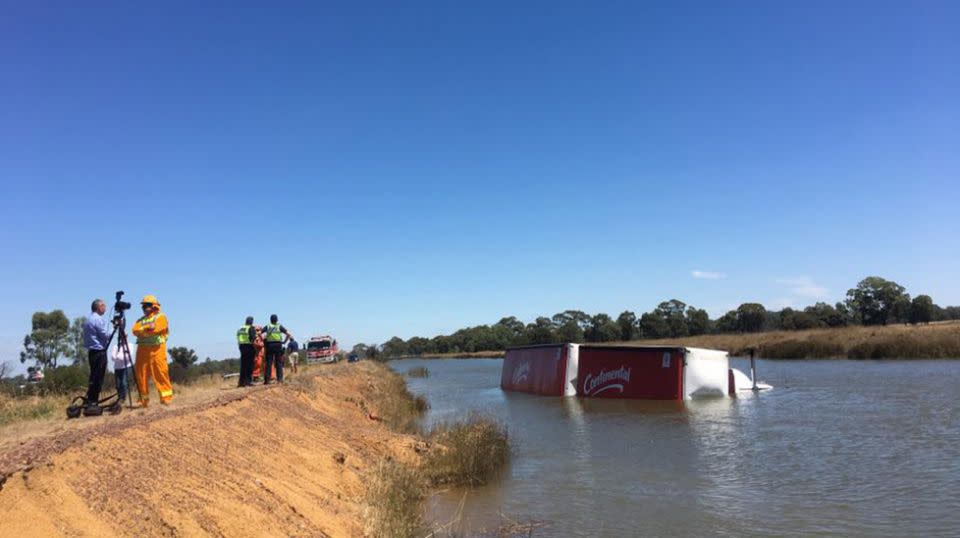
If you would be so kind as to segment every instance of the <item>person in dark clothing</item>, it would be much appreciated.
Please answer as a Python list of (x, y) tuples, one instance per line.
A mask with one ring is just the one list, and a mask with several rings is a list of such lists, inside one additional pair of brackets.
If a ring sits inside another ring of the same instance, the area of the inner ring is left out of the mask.
[(261, 329), (265, 344), (264, 385), (271, 383), (271, 367), (275, 365), (277, 377), (277, 382), (283, 383), (283, 374), (284, 344), (287, 339), (292, 338), (292, 334), (284, 327), (278, 323), (278, 316), (274, 314), (270, 316), (270, 323)]
[(298, 373), (299, 351), (299, 344), (295, 339), (291, 337), (288, 342), (287, 347), (287, 357), (294, 373)]
[(240, 374), (238, 383), (238, 387), (243, 387), (252, 386), (253, 382), (252, 377), (256, 352), (253, 343), (257, 335), (257, 331), (253, 324), (254, 320), (253, 316), (248, 316), (245, 321), (245, 325), (240, 328), (237, 332), (237, 338), (240, 354)]
[(90, 371), (86, 401), (87, 407), (97, 407), (99, 398), (101, 392), (107, 364), (107, 350), (111, 334), (109, 323), (103, 316), (106, 310), (106, 305), (102, 299), (95, 299), (91, 305), (91, 313), (84, 320), (82, 333), (83, 337), (83, 345), (87, 348)]

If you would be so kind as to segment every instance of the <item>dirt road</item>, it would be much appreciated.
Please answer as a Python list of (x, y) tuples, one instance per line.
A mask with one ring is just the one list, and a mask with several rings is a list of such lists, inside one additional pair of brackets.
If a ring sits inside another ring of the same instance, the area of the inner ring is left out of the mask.
[(170, 408), (126, 412), (118, 417), (82, 418), (83, 424), (3, 443), (0, 447), (0, 476), (5, 477), (0, 492), (0, 536), (39, 536), (226, 536), (363, 536), (363, 473), (385, 456), (406, 460), (416, 458), (416, 438), (391, 432), (356, 403), (377, 390), (382, 379), (375, 364), (360, 363), (326, 366), (318, 376), (286, 385), (243, 390), (218, 390), (205, 398), (176, 400)]

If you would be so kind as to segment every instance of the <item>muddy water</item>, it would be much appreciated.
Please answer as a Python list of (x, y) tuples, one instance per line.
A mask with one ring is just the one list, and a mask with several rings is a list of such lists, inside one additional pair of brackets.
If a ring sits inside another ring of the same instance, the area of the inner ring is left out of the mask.
[[(776, 536), (960, 536), (960, 361), (759, 361), (760, 378), (777, 387), (772, 391), (735, 399), (674, 403), (541, 397), (502, 392), (499, 388), (500, 360), (406, 360), (392, 363), (400, 373), (418, 365), (428, 367), (429, 378), (408, 378), (412, 391), (427, 395), (432, 405), (427, 422), (449, 420), (476, 409), (494, 415), (507, 425), (514, 445), (512, 463), (497, 481), (478, 490), (441, 492), (428, 502), (428, 518), (447, 521), (465, 496), (462, 520), (470, 529), (495, 528), (507, 517), (546, 522), (533, 536)], [(746, 371), (748, 362), (735, 359), (734, 366)]]

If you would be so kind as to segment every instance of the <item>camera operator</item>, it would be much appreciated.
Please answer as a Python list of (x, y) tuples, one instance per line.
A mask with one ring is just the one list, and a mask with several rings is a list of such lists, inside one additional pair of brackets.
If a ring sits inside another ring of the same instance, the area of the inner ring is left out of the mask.
[(87, 407), (97, 407), (107, 364), (107, 350), (111, 334), (108, 321), (102, 316), (106, 310), (106, 303), (100, 299), (95, 299), (91, 305), (91, 312), (85, 319), (83, 325), (83, 345), (87, 348), (90, 371), (86, 401)]

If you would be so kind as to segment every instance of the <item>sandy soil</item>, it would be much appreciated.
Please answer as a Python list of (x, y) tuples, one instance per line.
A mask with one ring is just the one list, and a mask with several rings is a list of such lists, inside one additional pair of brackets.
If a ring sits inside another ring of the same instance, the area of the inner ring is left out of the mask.
[(380, 382), (375, 364), (360, 363), (326, 366), (317, 374), (283, 386), (222, 390), (220, 386), (175, 399), (173, 406), (127, 411), (118, 416), (51, 421), (24, 431), (5, 430), (0, 445), (0, 534), (7, 536), (138, 536), (363, 536), (363, 474), (381, 458), (416, 459), (417, 439), (392, 432), (355, 403), (377, 389)]

